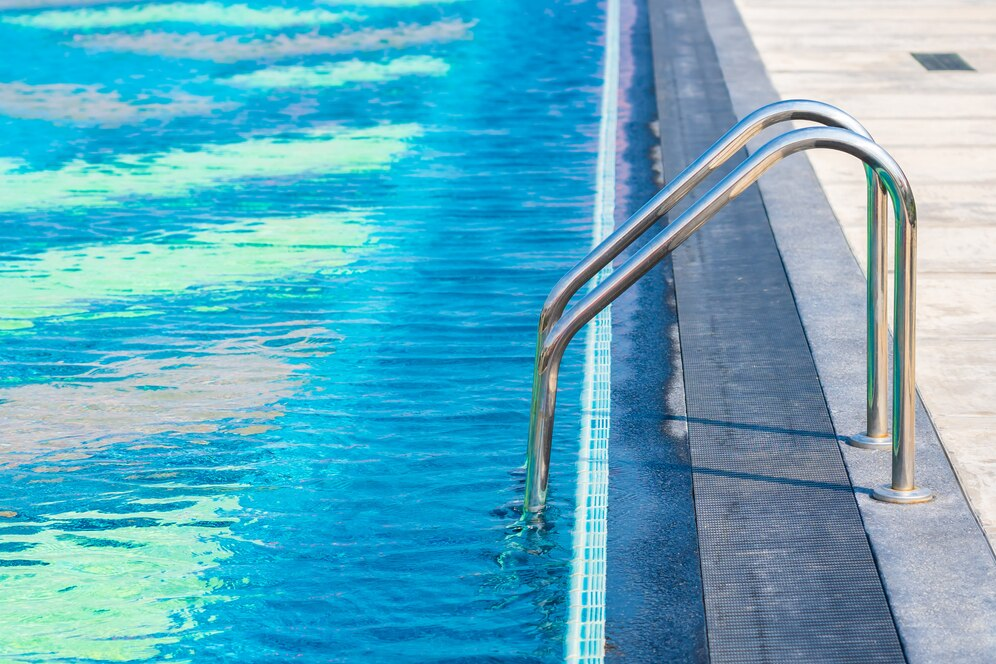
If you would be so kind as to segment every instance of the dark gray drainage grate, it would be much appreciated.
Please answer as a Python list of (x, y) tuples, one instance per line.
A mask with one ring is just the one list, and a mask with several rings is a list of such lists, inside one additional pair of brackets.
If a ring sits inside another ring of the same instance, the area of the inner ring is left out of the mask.
[(911, 55), (926, 69), (930, 71), (975, 71), (973, 67), (966, 62), (958, 53), (912, 53)]

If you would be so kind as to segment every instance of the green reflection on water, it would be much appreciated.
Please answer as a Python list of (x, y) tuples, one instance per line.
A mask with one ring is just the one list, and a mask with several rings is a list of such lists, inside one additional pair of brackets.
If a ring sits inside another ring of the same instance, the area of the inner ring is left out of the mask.
[[(15, 523), (0, 527), (0, 622), (0, 652), (12, 659), (31, 656), (31, 661), (92, 659), (110, 661), (127, 661), (156, 657), (160, 646), (178, 641), (180, 634), (193, 628), (198, 612), (209, 604), (226, 598), (218, 592), (222, 583), (210, 577), (211, 570), (233, 554), (224, 547), (224, 539), (233, 537), (227, 525), (240, 508), (234, 496), (135, 501), (148, 506), (148, 510), (117, 514), (98, 512), (50, 514), (28, 524), (18, 521), (12, 535), (7, 532)], [(157, 503), (182, 504), (180, 509), (159, 511)], [(26, 525), (41, 526), (35, 533), (23, 534)], [(102, 525), (99, 531), (92, 530), (94, 522)]]
[(368, 242), (368, 230), (361, 212), (319, 214), (302, 217), (279, 217), (237, 222), (197, 230), (184, 239), (168, 242), (100, 244), (50, 250), (23, 260), (0, 262), (0, 331), (30, 327), (34, 318), (77, 315), (88, 311), (96, 303), (135, 297), (178, 293), (192, 287), (208, 289), (259, 281), (290, 273), (341, 267), (354, 260), (359, 249)]
[(449, 66), (441, 59), (429, 56), (405, 56), (382, 63), (353, 60), (317, 66), (292, 66), (268, 68), (222, 80), (223, 83), (243, 87), (268, 89), (295, 88), (338, 87), (353, 83), (367, 83), (393, 81), (406, 76), (444, 76), (449, 70)]
[(158, 153), (123, 155), (105, 163), (93, 163), (78, 159), (54, 170), (30, 170), (19, 160), (0, 157), (0, 187), (5, 193), (0, 199), (0, 212), (67, 207), (119, 205), (125, 199), (138, 196), (151, 197), (183, 196), (198, 189), (248, 178), (270, 179), (292, 176), (366, 172), (385, 168), (406, 150), (408, 140), (421, 134), (419, 126), (407, 124), (383, 126), (356, 130), (328, 127), (300, 132), (288, 137), (263, 137), (230, 144), (207, 145), (195, 150), (174, 149)]
[(95, 9), (56, 10), (32, 14), (8, 16), (0, 20), (16, 25), (55, 30), (88, 30), (170, 22), (238, 27), (276, 29), (287, 27), (327, 24), (360, 18), (352, 13), (337, 13), (322, 9), (304, 10), (278, 7), (254, 8), (244, 5), (225, 5), (208, 1), (208, 3), (169, 3)]

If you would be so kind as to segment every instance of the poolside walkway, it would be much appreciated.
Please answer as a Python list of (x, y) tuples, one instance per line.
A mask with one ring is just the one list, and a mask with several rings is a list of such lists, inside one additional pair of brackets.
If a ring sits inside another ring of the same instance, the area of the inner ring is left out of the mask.
[[(813, 98), (835, 104), (856, 116), (907, 171), (917, 197), (921, 224), (919, 232), (918, 385), (961, 482), (991, 542), (996, 544), (996, 373), (996, 198), (992, 193), (996, 187), (996, 4), (965, 0), (925, 0), (921, 2), (842, 0), (829, 4), (812, 0), (735, 0), (777, 93), (783, 98)], [(812, 164), (856, 257), (864, 267), (865, 220), (861, 177), (856, 177), (853, 159), (821, 150), (811, 155)], [(913, 52), (957, 52), (977, 71), (929, 71), (912, 57)]]
[[(795, 156), (773, 169), (673, 254), (674, 314), (678, 329), (671, 355), (686, 409), (668, 407), (671, 419), (687, 423), (687, 435), (641, 435), (638, 444), (674, 450), (678, 466), (691, 470), (701, 578), (689, 574), (687, 584), (702, 588), (701, 606), (692, 606), (694, 617), (704, 614), (708, 659), (713, 662), (777, 661), (988, 662), (996, 648), (996, 558), (961, 485), (978, 506), (988, 506), (982, 477), (994, 473), (959, 453), (944, 425), (945, 417), (977, 418), (990, 429), (982, 387), (958, 378), (959, 394), (935, 396), (970, 363), (993, 351), (992, 333), (982, 325), (994, 274), (984, 249), (977, 247), (961, 265), (930, 245), (953, 247), (954, 239), (984, 245), (986, 200), (982, 173), (954, 188), (980, 207), (976, 224), (959, 224), (939, 192), (944, 179), (940, 155), (961, 154), (978, 169), (987, 151), (960, 149), (938, 135), (922, 155), (914, 129), (892, 144), (887, 125), (891, 98), (901, 125), (941, 114), (928, 103), (914, 104), (916, 81), (937, 72), (906, 71), (909, 82), (893, 81), (891, 96), (872, 102), (847, 98), (850, 72), (860, 94), (869, 63), (819, 51), (817, 44), (849, 41), (843, 21), (811, 36), (792, 34), (807, 12), (797, 2), (768, 7), (770, 43), (814, 44), (809, 60), (787, 49), (783, 58), (796, 67), (822, 70), (810, 88), (787, 91), (773, 86), (771, 67), (734, 0), (647, 0), (664, 177), (673, 176), (740, 117), (778, 99), (807, 96), (835, 103), (862, 119), (908, 170), (921, 202), (924, 229), (935, 218), (960, 232), (923, 231), (920, 383), (946, 434), (944, 449), (923, 403), (917, 408), (917, 483), (935, 491), (935, 501), (917, 506), (888, 505), (871, 499), (871, 489), (889, 481), (889, 454), (852, 448), (837, 441), (864, 428), (865, 360), (865, 288), (855, 248), (864, 246), (863, 179), (859, 165), (817, 153)], [(618, 540), (619, 476), (614, 492), (610, 481), (607, 629), (610, 659), (660, 661), (617, 626), (630, 601), (620, 596), (619, 547), (640, 553), (639, 542)], [(632, 462), (632, 446), (620, 445), (640, 418), (656, 421), (658, 412), (618, 408), (615, 388), (609, 465)], [(925, 358), (950, 334), (971, 348), (942, 348), (960, 360), (945, 373)], [(908, 47), (864, 27), (861, 39), (890, 43), (919, 68), (909, 51), (953, 51), (922, 40)], [(632, 366), (654, 367), (620, 346), (613, 348), (614, 384), (630, 375)], [(988, 275), (961, 279), (972, 285), (955, 296), (938, 289), (955, 281), (954, 269)], [(690, 660), (701, 654), (693, 621), (687, 621), (693, 642), (684, 644)], [(623, 306), (615, 323), (624, 339), (633, 331)], [(667, 587), (669, 580), (648, 573), (641, 579), (649, 587)], [(962, 305), (969, 324), (944, 313)], [(667, 460), (659, 453), (642, 459), (648, 468)], [(675, 379), (663, 390), (665, 398), (679, 392)], [(674, 613), (661, 612), (660, 622), (679, 623)], [(946, 452), (953, 452), (962, 482), (955, 474)], [(980, 120), (972, 131), (990, 138)], [(966, 475), (966, 465), (976, 473), (974, 484)], [(970, 111), (958, 115), (970, 128)], [(923, 134), (937, 123), (922, 121)], [(985, 61), (966, 49), (965, 58)]]

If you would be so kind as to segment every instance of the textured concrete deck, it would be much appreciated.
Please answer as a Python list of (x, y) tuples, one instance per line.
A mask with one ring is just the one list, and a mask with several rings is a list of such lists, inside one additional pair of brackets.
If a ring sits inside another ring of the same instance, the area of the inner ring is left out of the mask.
[[(963, 486), (992, 544), (996, 542), (996, 297), (996, 151), (996, 3), (973, 0), (926, 0), (922, 2), (843, 0), (829, 4), (812, 0), (735, 0), (777, 93), (783, 98), (809, 97), (833, 103), (854, 114), (902, 165), (913, 184), (920, 214), (918, 385)], [(863, 267), (865, 235), (862, 183), (852, 159), (823, 150), (811, 156), (812, 164), (856, 257)], [(927, 71), (911, 56), (911, 52), (957, 52), (978, 71)]]

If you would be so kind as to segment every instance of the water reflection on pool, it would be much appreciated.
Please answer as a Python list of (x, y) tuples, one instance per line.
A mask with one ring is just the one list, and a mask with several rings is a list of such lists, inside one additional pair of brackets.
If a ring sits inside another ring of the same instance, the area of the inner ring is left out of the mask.
[[(121, 4), (80, 0), (13, 0), (0, 4), (0, 285), (0, 591), (0, 654), (19, 661), (284, 661), (556, 660), (562, 655), (571, 540), (572, 472), (557, 472), (544, 532), (516, 528), (536, 313), (548, 288), (586, 247), (590, 235), (600, 77), (602, 14), (597, 2), (560, 0), (460, 1), (368, 0), (281, 4), (199, 3)], [(576, 349), (567, 359), (555, 463), (574, 468), (580, 358)]]

